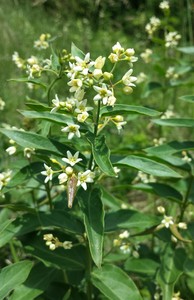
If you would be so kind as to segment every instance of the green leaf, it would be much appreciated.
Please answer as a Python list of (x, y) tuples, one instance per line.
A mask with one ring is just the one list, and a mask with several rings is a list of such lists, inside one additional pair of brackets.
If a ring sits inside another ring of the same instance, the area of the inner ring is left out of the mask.
[(23, 283), (26, 279), (28, 276), (33, 265), (34, 264), (30, 261), (25, 260), (8, 266), (2, 269), (1, 268), (0, 275), (0, 300), (6, 299), (5, 298), (6, 296), (19, 285)]
[(155, 216), (150, 216), (142, 213), (136, 212), (138, 211), (125, 209), (123, 210), (119, 210), (115, 212), (106, 213), (105, 218), (105, 230), (106, 232), (115, 231), (123, 229), (129, 229), (136, 228), (142, 230), (146, 230), (144, 229), (150, 228), (159, 224), (160, 223), (160, 219), (159, 218)]
[(60, 155), (64, 153), (64, 150), (62, 153), (62, 149), (66, 146), (54, 140), (50, 139), (47, 138), (41, 135), (31, 132), (26, 132), (17, 130), (5, 129), (0, 129), (0, 133), (1, 132), (5, 135), (11, 139), (12, 139), (18, 144), (23, 147), (39, 149), (49, 151), (53, 153), (60, 154)]
[(181, 127), (194, 127), (194, 119), (182, 119), (174, 118), (172, 119), (156, 119), (152, 120), (153, 123), (163, 126)]
[(130, 272), (143, 274), (145, 276), (155, 276), (156, 272), (160, 265), (159, 263), (151, 259), (147, 258), (135, 258), (132, 257), (128, 258), (124, 265), (125, 270)]
[(121, 206), (123, 202), (115, 197), (104, 188), (102, 187), (101, 186), (102, 196), (101, 198), (103, 202), (107, 207), (109, 207), (113, 209), (117, 209), (121, 208)]
[(37, 263), (32, 269), (29, 276), (28, 277), (24, 284), (17, 287), (16, 288), (13, 293), (9, 299), (10, 300), (27, 300), (25, 299), (32, 300), (36, 298), (36, 297), (44, 292), (56, 276), (58, 272), (58, 270), (53, 268), (49, 268), (45, 266), (41, 263)]
[(59, 230), (70, 232), (81, 235), (84, 233), (84, 228), (83, 224), (80, 219), (73, 215), (63, 210), (56, 210), (47, 213), (41, 212), (38, 215), (34, 214), (26, 214), (19, 218), (14, 221), (13, 219), (7, 220), (0, 225), (0, 247), (4, 246), (8, 242), (14, 237), (18, 237), (30, 232), (35, 231), (43, 227), (46, 228), (50, 228), (61, 229)]
[(156, 82), (152, 81), (154, 82), (149, 82), (145, 87), (143, 94), (143, 99), (145, 96), (145, 98), (147, 97), (154, 91), (162, 88), (162, 85), (158, 82)]
[(183, 272), (183, 268), (184, 260), (185, 262), (187, 256), (184, 249), (182, 248), (172, 249), (170, 245), (167, 245), (161, 259), (160, 269), (159, 270), (156, 279), (162, 290), (163, 295), (162, 299), (165, 300), (171, 300), (174, 292), (174, 286), (180, 276)]
[(81, 246), (73, 247), (72, 249), (66, 250), (59, 248), (52, 252), (43, 240), (43, 233), (42, 232), (42, 236), (31, 238), (26, 242), (25, 246), (27, 253), (37, 258), (45, 264), (45, 265), (50, 266), (55, 266), (61, 269), (68, 270), (83, 270), (85, 267), (85, 248)]
[(194, 54), (194, 46), (190, 46), (186, 47), (180, 47), (176, 49), (183, 53), (188, 54), (192, 54), (190, 55)]
[(180, 99), (187, 102), (192, 103), (194, 103), (194, 95), (185, 95), (178, 98)]
[(21, 110), (19, 111), (24, 117), (29, 118), (45, 120), (62, 125), (66, 125), (68, 123), (74, 123), (72, 116), (70, 116), (67, 114), (63, 115), (65, 114), (56, 113), (52, 113), (45, 111), (37, 112), (39, 111), (25, 111)]
[(154, 176), (163, 177), (168, 177), (179, 178), (182, 176), (164, 164), (158, 162), (152, 159), (141, 156), (135, 155), (130, 155), (116, 162), (116, 165), (123, 165), (132, 167), (142, 171), (143, 172), (150, 174)]
[(59, 57), (55, 52), (51, 46), (51, 53), (52, 51), (51, 60), (51, 65), (53, 70), (57, 72), (58, 71), (59, 71), (61, 66), (60, 63)]
[(84, 59), (85, 55), (82, 51), (83, 50), (80, 50), (73, 42), (71, 45), (71, 52), (72, 56), (75, 56), (73, 57), (77, 56), (82, 59)]
[(102, 262), (103, 241), (104, 227), (104, 211), (101, 199), (101, 194), (100, 190), (95, 188), (91, 191), (81, 191), (78, 196), (80, 200), (81, 207), (84, 214), (84, 220), (85, 228), (87, 235), (89, 243), (90, 250), (92, 257), (93, 260), (98, 267), (100, 267)]
[(121, 114), (127, 114), (132, 113), (150, 116), (152, 116), (150, 117), (159, 116), (161, 113), (157, 111), (146, 107), (140, 106), (125, 105), (121, 104), (117, 104), (113, 107), (107, 106), (101, 108), (100, 113), (101, 116), (109, 116)]
[(94, 138), (91, 134), (87, 134), (86, 136), (92, 147), (92, 151), (94, 159), (96, 163), (102, 171), (103, 172), (108, 175), (111, 176), (116, 176), (112, 165), (110, 159), (110, 151), (107, 145), (106, 146), (106, 141), (105, 136), (101, 135)]
[(136, 286), (130, 277), (123, 271), (118, 267), (113, 265), (105, 265), (99, 269), (95, 269), (92, 273), (92, 282), (108, 299), (113, 300), (129, 300), (129, 296), (130, 294), (130, 299), (137, 300), (142, 300), (142, 298)]
[(157, 156), (158, 156), (162, 155), (167, 156), (171, 155), (175, 153), (181, 152), (184, 150), (193, 150), (194, 148), (194, 142), (192, 141), (188, 141), (182, 142), (172, 141), (172, 142), (165, 144), (163, 144), (159, 146), (152, 147), (144, 149), (147, 153)]
[(183, 197), (182, 196), (176, 189), (166, 184), (160, 183), (150, 183), (146, 184), (141, 183), (133, 185), (132, 184), (131, 188), (144, 191), (146, 192), (155, 194), (161, 197), (162, 198), (174, 200), (180, 202), (181, 202)]
[(26, 77), (27, 78), (19, 78), (13, 79), (9, 79), (9, 81), (20, 82), (28, 83), (32, 83), (36, 85), (38, 85), (46, 89), (47, 87), (47, 85), (40, 80), (38, 79), (30, 79)]

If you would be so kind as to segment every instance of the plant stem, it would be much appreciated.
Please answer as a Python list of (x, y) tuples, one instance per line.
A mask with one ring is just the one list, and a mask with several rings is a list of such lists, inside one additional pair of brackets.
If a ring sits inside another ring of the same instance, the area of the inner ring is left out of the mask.
[(193, 44), (193, 35), (192, 20), (192, 12), (190, 0), (187, 0), (187, 11), (188, 25), (189, 29), (188, 27), (189, 33), (189, 40), (191, 47)]
[(87, 289), (87, 300), (91, 300), (92, 298), (92, 285), (91, 280), (90, 276), (91, 278), (92, 264), (92, 260), (90, 251), (89, 246), (89, 245), (87, 242), (87, 266), (86, 273)]
[(13, 241), (10, 241), (9, 243), (10, 249), (14, 263), (19, 262), (19, 259), (16, 252)]
[(45, 187), (46, 189), (47, 195), (49, 202), (50, 211), (52, 211), (52, 200), (51, 196), (49, 183), (47, 183), (46, 185), (45, 183)]
[(182, 222), (184, 215), (184, 213), (187, 207), (190, 193), (192, 188), (193, 180), (194, 179), (193, 175), (190, 175), (188, 186), (188, 187), (184, 200), (182, 204), (181, 209), (179, 220), (179, 222)]
[[(94, 141), (98, 133), (98, 127), (99, 123), (100, 111), (101, 104), (99, 100), (98, 103), (96, 116), (96, 120), (94, 126)], [(88, 165), (88, 169), (91, 169), (92, 168), (93, 160), (93, 154), (91, 153), (90, 159)]]

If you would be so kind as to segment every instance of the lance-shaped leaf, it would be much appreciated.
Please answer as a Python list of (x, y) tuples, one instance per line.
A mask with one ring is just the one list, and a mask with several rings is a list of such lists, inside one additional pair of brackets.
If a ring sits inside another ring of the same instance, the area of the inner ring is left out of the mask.
[(155, 194), (161, 197), (166, 199), (170, 199), (176, 201), (180, 203), (181, 202), (183, 197), (182, 197), (181, 193), (174, 188), (169, 185), (162, 183), (151, 183), (151, 182), (147, 184), (141, 183), (133, 185), (131, 185), (131, 188), (134, 189), (145, 191), (145, 192)]
[(18, 111), (25, 117), (27, 118), (40, 119), (45, 120), (62, 125), (66, 125), (68, 123), (74, 123), (72, 116), (68, 115), (68, 114), (52, 113), (45, 111), (37, 112), (39, 111), (22, 110)]
[(95, 188), (95, 189), (86, 192), (82, 191), (81, 190), (78, 196), (80, 200), (81, 207), (84, 215), (84, 220), (85, 228), (87, 235), (88, 238), (91, 255), (93, 260), (98, 267), (100, 267), (102, 260), (103, 243), (104, 225), (104, 211), (101, 199), (101, 194), (100, 190)]
[(92, 282), (108, 299), (113, 300), (127, 300), (131, 299), (136, 300), (142, 300), (142, 298), (135, 284), (129, 276), (123, 271), (118, 267), (113, 265), (105, 265), (99, 269), (95, 269), (92, 273)]
[(176, 153), (181, 152), (184, 150), (193, 150), (194, 148), (194, 142), (192, 141), (185, 141), (183, 142), (173, 141), (171, 142), (166, 144), (158, 145), (160, 146), (146, 148), (145, 151), (150, 154), (158, 156), (163, 155), (167, 156)]
[(37, 263), (32, 269), (25, 283), (17, 287), (16, 288), (13, 293), (9, 299), (10, 300), (27, 300), (25, 299), (31, 300), (36, 299), (36, 297), (44, 292), (57, 275), (58, 271), (56, 268), (49, 268), (45, 266), (41, 263)]
[[(33, 256), (37, 258), (46, 265), (49, 266), (53, 266), (66, 270), (82, 270), (85, 268), (86, 260), (85, 262), (86, 258), (85, 248), (82, 246), (73, 247), (73, 248), (67, 250), (60, 248), (56, 249), (53, 253), (48, 246), (47, 247), (44, 240), (43, 242), (43, 238), (44, 232), (42, 232), (42, 235), (38, 237), (39, 236), (33, 237), (35, 238), (30, 237), (29, 239), (24, 241), (26, 252)], [(64, 241), (63, 239), (62, 242)]]
[(8, 266), (2, 269), (1, 268), (0, 275), (0, 300), (2, 300), (14, 289), (25, 281), (28, 276), (33, 265), (34, 264), (30, 261), (25, 260)]
[(60, 154), (64, 154), (64, 150), (65, 148), (65, 153), (68, 149), (64, 147), (64, 145), (55, 140), (49, 139), (41, 135), (31, 132), (26, 132), (18, 130), (2, 129), (0, 129), (0, 133), (1, 132), (5, 135), (11, 139), (13, 139), (16, 143), (25, 148), (32, 148), (49, 151), (53, 153)]
[(180, 99), (187, 102), (192, 103), (194, 103), (194, 95), (185, 95), (178, 98)]
[(112, 165), (110, 159), (110, 151), (106, 143), (106, 141), (105, 136), (100, 135), (95, 138), (90, 134), (87, 134), (86, 136), (92, 147), (92, 152), (94, 159), (96, 163), (102, 171), (106, 174), (110, 176), (116, 176)]
[(45, 90), (47, 87), (47, 85), (40, 80), (38, 79), (34, 79), (26, 77), (27, 78), (21, 78), (11, 79), (8, 81), (20, 82), (29, 83), (33, 83), (34, 85), (38, 85), (44, 88)]
[(100, 113), (101, 116), (109, 116), (122, 114), (137, 114), (150, 116), (152, 117), (159, 116), (161, 113), (157, 111), (146, 107), (140, 106), (125, 105), (121, 104), (117, 104), (113, 106), (115, 107), (108, 106), (104, 107), (101, 108)]
[(182, 176), (181, 175), (177, 173), (177, 172), (170, 168), (166, 165), (158, 162), (152, 159), (141, 156), (135, 155), (130, 155), (116, 162), (117, 165), (123, 165), (132, 167), (137, 169), (143, 172), (150, 174), (154, 176), (163, 177), (168, 177), (179, 178)]
[(170, 245), (167, 245), (163, 254), (161, 258), (161, 262), (159, 270), (157, 276), (157, 282), (161, 288), (162, 290), (163, 295), (162, 299), (165, 300), (171, 300), (174, 292), (174, 286), (180, 276), (183, 272), (183, 268), (184, 260), (185, 262), (187, 256), (184, 249), (182, 248), (172, 249)]
[(152, 120), (153, 123), (163, 126), (180, 127), (194, 127), (194, 119), (182, 119), (174, 118), (172, 119), (158, 119)]
[(145, 276), (153, 276), (157, 273), (156, 272), (160, 265), (159, 262), (157, 262), (151, 259), (147, 258), (142, 258), (138, 259), (133, 257), (129, 257), (131, 258), (128, 258), (124, 265), (125, 270), (130, 272), (143, 274)]
[(186, 47), (180, 47), (176, 49), (183, 53), (188, 54), (194, 54), (194, 46), (190, 46)]
[(144, 230), (157, 225), (160, 223), (160, 219), (158, 217), (144, 214), (133, 210), (123, 209), (125, 210), (120, 210), (113, 212), (107, 213), (105, 216), (105, 230), (106, 232), (115, 231), (123, 229), (129, 229), (136, 228), (142, 230)]
[(77, 56), (82, 59), (84, 59), (85, 55), (82, 50), (80, 50), (73, 42), (71, 45), (71, 52), (72, 56), (75, 56), (73, 57)]

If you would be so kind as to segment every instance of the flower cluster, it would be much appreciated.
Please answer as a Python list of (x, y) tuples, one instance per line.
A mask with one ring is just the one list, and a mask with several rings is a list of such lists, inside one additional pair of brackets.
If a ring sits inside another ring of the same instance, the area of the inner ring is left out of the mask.
[(152, 59), (152, 57), (151, 57), (153, 53), (153, 51), (151, 49), (147, 48), (148, 49), (144, 49), (146, 50), (140, 54), (140, 56), (143, 60), (145, 63), (150, 63)]
[(136, 245), (134, 245), (128, 240), (130, 236), (130, 233), (126, 230), (119, 234), (118, 238), (113, 240), (113, 246), (115, 247), (119, 247), (120, 251), (124, 254), (132, 254), (132, 256), (137, 257), (135, 258), (139, 257), (139, 254), (137, 250), (138, 250), (138, 246)]
[(5, 103), (1, 97), (0, 98), (0, 110), (4, 110), (5, 104)]
[(3, 187), (7, 185), (11, 178), (12, 171), (11, 170), (7, 170), (7, 171), (0, 173), (0, 189), (1, 191)]
[(41, 34), (38, 40), (34, 42), (34, 47), (40, 50), (45, 49), (47, 49), (49, 46), (49, 40), (51, 37), (51, 35), (47, 33), (48, 34), (43, 34), (45, 33)]
[(145, 29), (148, 34), (150, 38), (152, 38), (154, 33), (156, 32), (159, 27), (161, 23), (160, 19), (154, 16), (152, 17), (151, 17), (149, 22), (150, 23), (146, 24)]
[(53, 234), (52, 233), (48, 233), (43, 236), (43, 240), (47, 241), (46, 242), (46, 244), (49, 248), (49, 249), (53, 251), (59, 247), (63, 247), (66, 250), (68, 250), (72, 248), (73, 246), (71, 241), (68, 241), (60, 242), (58, 238), (53, 236)]
[(164, 11), (168, 11), (170, 8), (169, 1), (163, 0), (165, 1), (163, 1), (159, 4), (159, 8)]
[(146, 183), (156, 182), (156, 178), (152, 175), (147, 174), (141, 171), (138, 171), (137, 175), (134, 180), (133, 182), (135, 183), (139, 181), (144, 182), (142, 183), (148, 184)]
[(161, 119), (168, 119), (175, 116), (175, 114), (173, 110), (174, 108), (171, 104), (166, 111), (162, 114)]
[(50, 167), (45, 164), (44, 165), (45, 169), (46, 170), (41, 172), (42, 175), (46, 176), (44, 182), (46, 183), (53, 180), (53, 174), (57, 173), (61, 173), (58, 176), (59, 184), (62, 185), (67, 183), (68, 184), (73, 179), (75, 184), (75, 188), (81, 186), (85, 191), (87, 188), (87, 183), (92, 183), (94, 180), (95, 175), (93, 174), (95, 173), (90, 170), (80, 171), (79, 172), (73, 167), (82, 160), (79, 156), (79, 152), (76, 152), (73, 156), (70, 151), (67, 151), (67, 156), (66, 158), (62, 158), (62, 161), (66, 163), (66, 165), (64, 165), (59, 162), (55, 159), (50, 160), (61, 168), (55, 171)]
[(175, 32), (170, 32), (165, 35), (165, 47), (168, 48), (173, 48), (177, 46), (180, 39), (181, 39), (181, 35), (178, 32), (174, 31)]
[(174, 80), (179, 78), (179, 75), (176, 71), (174, 67), (170, 66), (167, 70), (165, 76), (166, 78), (173, 79)]

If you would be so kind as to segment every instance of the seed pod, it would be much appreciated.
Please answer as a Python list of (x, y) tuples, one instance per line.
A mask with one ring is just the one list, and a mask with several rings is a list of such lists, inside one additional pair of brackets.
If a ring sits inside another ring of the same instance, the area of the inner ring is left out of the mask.
[(67, 183), (67, 190), (68, 206), (70, 208), (72, 208), (73, 202), (76, 194), (77, 188), (77, 181), (78, 181), (76, 176), (75, 175), (74, 173), (68, 180)]

